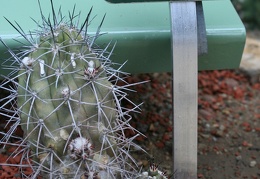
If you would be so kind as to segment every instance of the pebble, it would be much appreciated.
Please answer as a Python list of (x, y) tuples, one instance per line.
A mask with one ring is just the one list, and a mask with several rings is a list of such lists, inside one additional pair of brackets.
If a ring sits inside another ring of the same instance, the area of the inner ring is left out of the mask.
[(6, 153), (6, 149), (4, 148), (0, 148), (0, 154), (2, 154)]
[(215, 137), (212, 137), (212, 140), (215, 142), (219, 140)]
[(227, 78), (224, 80), (228, 87), (234, 88), (235, 87), (239, 86), (239, 85), (238, 81), (232, 78)]
[(254, 160), (250, 161), (250, 162), (249, 166), (253, 168), (254, 167), (256, 166), (257, 162)]
[(237, 155), (239, 156), (236, 156), (236, 160), (238, 161), (242, 160), (242, 156), (241, 155)]
[(208, 134), (200, 134), (200, 136), (206, 139), (209, 139), (210, 135)]
[(208, 110), (203, 109), (199, 109), (199, 111), (198, 112), (201, 117), (206, 120), (209, 120), (213, 118), (213, 113)]
[(240, 146), (239, 148), (238, 146), (238, 150), (241, 151), (244, 149)]
[(222, 132), (223, 131), (226, 129), (224, 125), (220, 125), (219, 128)]
[(206, 123), (205, 128), (205, 129), (208, 133), (211, 129), (211, 125), (208, 123)]

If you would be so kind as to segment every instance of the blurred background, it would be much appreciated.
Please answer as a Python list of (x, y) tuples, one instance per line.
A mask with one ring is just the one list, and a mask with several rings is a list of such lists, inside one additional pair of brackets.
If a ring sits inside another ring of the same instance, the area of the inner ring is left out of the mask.
[(260, 1), (258, 0), (231, 0), (239, 15), (248, 30), (255, 30), (260, 28)]

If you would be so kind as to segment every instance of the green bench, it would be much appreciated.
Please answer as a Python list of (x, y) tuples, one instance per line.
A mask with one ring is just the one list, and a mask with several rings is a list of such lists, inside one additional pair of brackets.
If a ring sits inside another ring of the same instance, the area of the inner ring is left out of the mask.
[[(72, 9), (74, 4), (76, 4), (76, 10), (82, 11), (82, 17), (88, 13), (89, 9), (93, 6), (93, 11), (92, 16), (97, 15), (90, 27), (90, 31), (95, 32), (104, 14), (106, 13), (106, 18), (101, 30), (107, 34), (98, 40), (100, 44), (107, 44), (110, 40), (117, 41), (117, 45), (112, 59), (121, 63), (128, 61), (125, 66), (125, 70), (132, 73), (155, 72), (172, 71), (171, 52), (170, 14), (169, 9), (169, 3), (165, 2), (147, 3), (115, 4), (109, 3), (103, 0), (86, 0), (62, 1), (54, 1), (58, 8), (62, 3), (62, 9), (65, 14)], [(208, 45), (208, 54), (199, 57), (199, 70), (226, 69), (230, 69), (237, 68), (239, 65), (245, 41), (245, 29), (230, 1), (226, 0), (204, 1), (203, 3), (205, 16)], [(11, 0), (8, 1), (4, 1), (0, 7), (0, 36), (9, 46), (15, 48), (18, 44), (11, 40), (19, 35), (3, 17), (4, 16), (12, 22), (17, 21), (26, 32), (36, 28), (36, 24), (29, 18), (32, 17), (36, 20), (41, 20), (37, 2), (38, 1), (32, 0), (21, 1)], [(41, 1), (45, 14), (49, 14), (50, 6), (49, 1)], [(1, 55), (6, 51), (4, 46), (0, 43), (0, 50), (1, 58), (6, 58)], [(4, 72), (0, 69), (2, 74)]]
[[(122, 2), (126, 2), (117, 4), (109, 3), (103, 0), (77, 0), (73, 1), (65, 0), (54, 1), (58, 8), (62, 3), (62, 12), (67, 13), (76, 3), (76, 9), (80, 10), (83, 16), (87, 14), (91, 6), (93, 6), (93, 14), (98, 16), (92, 22), (88, 30), (94, 34), (104, 14), (106, 13), (106, 17), (101, 30), (107, 34), (99, 38), (98, 43), (101, 46), (110, 42), (111, 40), (117, 43), (112, 60), (121, 63), (128, 61), (124, 68), (127, 72), (134, 73), (161, 72), (173, 72), (174, 137), (173, 141), (174, 147), (173, 152), (174, 166), (173, 170), (176, 171), (176, 179), (197, 178), (197, 86), (197, 70), (230, 69), (238, 68), (239, 66), (245, 42), (246, 33), (244, 27), (230, 1), (226, 0), (215, 0), (203, 1), (203, 6), (205, 22), (207, 46), (207, 53), (198, 57), (197, 14), (195, 2), (184, 1), (178, 2), (158, 2), (126, 3), (132, 0), (108, 0), (115, 3)], [(36, 21), (41, 19), (38, 7), (37, 1), (33, 0), (21, 1), (10, 0), (3, 2), (0, 8), (0, 37), (13, 49), (19, 44), (11, 39), (19, 37), (19, 35), (2, 16), (4, 16), (12, 22), (17, 21), (23, 28), (25, 32), (36, 28), (35, 23), (28, 17), (33, 17)], [(51, 8), (49, 1), (42, 1), (41, 3), (45, 14), (49, 13)], [(4, 53), (7, 49), (0, 43), (0, 53), (2, 59), (7, 58), (8, 54)], [(0, 74), (6, 74), (9, 72), (0, 68)], [(146, 0), (133, 0), (137, 2)]]

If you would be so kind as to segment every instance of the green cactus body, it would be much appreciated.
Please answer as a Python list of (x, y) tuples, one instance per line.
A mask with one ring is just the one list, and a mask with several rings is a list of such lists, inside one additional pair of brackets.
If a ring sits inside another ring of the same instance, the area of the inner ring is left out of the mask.
[[(22, 128), (25, 132), (24, 138), (28, 139), (33, 149), (33, 154), (42, 162), (46, 156), (57, 155), (56, 163), (64, 162), (65, 166), (70, 164), (71, 160), (66, 161), (66, 156), (71, 155), (74, 160), (85, 160), (86, 164), (91, 163), (87, 158), (93, 158), (93, 154), (97, 155), (101, 158), (105, 156), (110, 160), (117, 155), (116, 143), (114, 131), (115, 126), (118, 115), (113, 94), (113, 85), (109, 82), (104, 68), (99, 58), (96, 54), (90, 51), (90, 47), (79, 32), (74, 29), (62, 24), (57, 27), (53, 33), (42, 34), (45, 36), (39, 38), (40, 40), (36, 49), (23, 59), (22, 69), (20, 71), (18, 90), (18, 108), (22, 111), (21, 120)], [(78, 137), (86, 138), (88, 145), (86, 150), (81, 140), (77, 141), (78, 148), (69, 143), (68, 140), (73, 140)], [(69, 172), (77, 171), (77, 168), (67, 167)], [(50, 167), (50, 163), (44, 161), (44, 166)], [(69, 147), (71, 151), (63, 150)], [(100, 167), (92, 169), (98, 171)], [(27, 73), (23, 73), (26, 69)]]
[[(74, 25), (75, 18), (74, 9), (67, 24), (63, 18), (59, 20), (55, 17), (63, 17), (53, 11), (53, 22), (42, 16), (43, 24), (38, 26), (43, 30), (36, 31), (37, 41), (28, 39), (32, 36), (19, 31), (31, 45), (17, 55), (9, 49), (13, 59), (19, 65), (14, 67), (17, 73), (18, 82), (13, 79), (11, 75), (6, 77), (6, 82), (13, 82), (18, 89), (8, 91), (12, 94), (8, 97), (13, 100), (15, 95), (17, 107), (13, 112), (19, 117), (12, 117), (11, 121), (15, 121), (13, 128), (6, 134), (6, 138), (1, 139), (0, 143), (6, 143), (9, 139), (14, 137), (14, 130), (19, 124), (24, 132), (23, 139), (19, 138), (20, 146), (24, 148), (25, 155), (21, 162), (29, 159), (34, 172), (28, 176), (22, 172), (22, 178), (60, 178), (88, 178), (99, 179), (122, 178), (138, 178), (138, 169), (131, 165), (135, 162), (129, 153), (131, 147), (139, 148), (132, 142), (135, 137), (129, 139), (124, 136), (124, 129), (136, 130), (129, 125), (130, 117), (129, 113), (139, 109), (138, 105), (133, 109), (128, 109), (121, 107), (121, 101), (128, 98), (124, 86), (120, 87), (110, 82), (111, 78), (116, 82), (122, 80), (117, 74), (121, 72), (112, 68), (113, 63), (109, 59), (111, 53), (94, 47), (94, 41), (99, 35), (99, 28), (96, 35), (91, 37), (83, 29), (87, 29), (89, 16), (88, 14), (84, 24), (79, 28)], [(23, 164), (20, 169), (23, 171)], [(7, 45), (0, 39), (3, 44)], [(3, 85), (0, 86), (3, 90)]]

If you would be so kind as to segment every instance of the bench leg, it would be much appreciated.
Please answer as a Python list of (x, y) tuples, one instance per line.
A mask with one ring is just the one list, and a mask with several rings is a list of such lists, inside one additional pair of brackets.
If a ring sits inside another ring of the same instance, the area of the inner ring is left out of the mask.
[(197, 109), (198, 87), (197, 83), (198, 69), (198, 40), (197, 33), (196, 2), (170, 2), (172, 43), (173, 73), (173, 116), (174, 121), (173, 123), (174, 129), (173, 142), (174, 146), (173, 150), (174, 170), (176, 179), (193, 179), (197, 178)]

